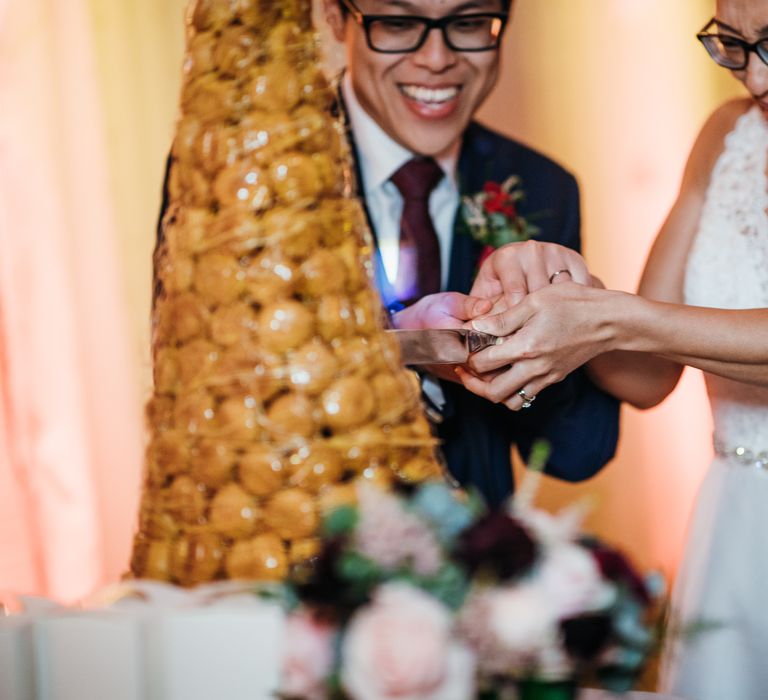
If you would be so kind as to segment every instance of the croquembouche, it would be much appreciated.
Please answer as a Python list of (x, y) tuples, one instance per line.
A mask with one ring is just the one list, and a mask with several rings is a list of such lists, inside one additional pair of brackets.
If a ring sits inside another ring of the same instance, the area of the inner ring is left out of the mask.
[(317, 552), (317, 530), (323, 512), (354, 498), (354, 479), (364, 478), (385, 486), (396, 476), (414, 482), (441, 474), (429, 426), (421, 407), (417, 380), (401, 366), (398, 346), (385, 332), (385, 318), (372, 278), (371, 238), (361, 206), (354, 196), (349, 153), (341, 119), (334, 112), (335, 96), (320, 67), (318, 40), (311, 23), (311, 0), (198, 0), (189, 6), (180, 113), (169, 166), (168, 203), (155, 256), (156, 296), (153, 312), (154, 391), (147, 408), (150, 437), (146, 458), (146, 474), (131, 567), (134, 576), (188, 585), (233, 578), (280, 580)]

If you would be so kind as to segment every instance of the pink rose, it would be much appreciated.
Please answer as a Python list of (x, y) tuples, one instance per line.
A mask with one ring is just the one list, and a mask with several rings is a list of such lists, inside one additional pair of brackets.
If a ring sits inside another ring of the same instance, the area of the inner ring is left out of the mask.
[(336, 631), (331, 625), (321, 622), (307, 610), (290, 615), (286, 624), (285, 649), (283, 659), (281, 694), (294, 698), (302, 698), (306, 700), (323, 700), (326, 696), (325, 684), (333, 666), (334, 648), (333, 642)]
[(464, 700), (474, 697), (474, 658), (469, 649), (452, 640), (452, 618), (449, 610), (425, 592), (402, 583), (391, 583), (379, 588), (371, 604), (359, 611), (351, 621), (343, 641), (341, 678), (346, 691), (357, 700)]

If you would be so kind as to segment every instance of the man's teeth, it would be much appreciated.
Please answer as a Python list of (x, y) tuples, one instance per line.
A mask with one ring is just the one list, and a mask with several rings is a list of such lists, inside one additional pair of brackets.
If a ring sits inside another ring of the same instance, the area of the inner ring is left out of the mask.
[(459, 91), (459, 87), (449, 87), (433, 89), (421, 86), (407, 85), (401, 85), (402, 92), (408, 97), (415, 100), (426, 103), (443, 103), (455, 98)]

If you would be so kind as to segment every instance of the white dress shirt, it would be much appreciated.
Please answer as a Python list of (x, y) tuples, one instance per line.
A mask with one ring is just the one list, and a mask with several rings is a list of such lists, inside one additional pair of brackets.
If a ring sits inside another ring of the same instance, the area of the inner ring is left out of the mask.
[[(390, 178), (401, 166), (416, 155), (392, 139), (363, 108), (354, 93), (348, 72), (342, 78), (342, 91), (357, 150), (365, 202), (375, 230), (383, 269), (390, 284), (394, 284), (397, 274), (399, 259), (400, 222), (403, 205), (403, 198)], [(445, 289), (447, 283), (454, 224), (460, 197), (457, 183), (456, 172), (460, 144), (458, 141), (448, 154), (435, 160), (446, 175), (440, 181), (430, 195), (429, 210), (439, 243), (441, 258), (441, 289)]]
[[(404, 164), (416, 155), (392, 139), (363, 108), (354, 92), (348, 72), (342, 78), (342, 92), (357, 151), (365, 203), (376, 233), (381, 262), (381, 266), (376, 266), (386, 277), (387, 285), (379, 284), (385, 305), (395, 299), (388, 299), (384, 286), (392, 287), (397, 277), (399, 257), (400, 222), (403, 206), (403, 198), (390, 178)], [(445, 174), (430, 195), (429, 204), (430, 215), (439, 241), (441, 264), (441, 289), (445, 289), (448, 277), (454, 226), (460, 198), (456, 174), (460, 141), (444, 157), (435, 159)], [(446, 400), (438, 380), (430, 375), (421, 374), (422, 390), (433, 406), (440, 412)], [(431, 410), (428, 415), (434, 420), (440, 420)]]

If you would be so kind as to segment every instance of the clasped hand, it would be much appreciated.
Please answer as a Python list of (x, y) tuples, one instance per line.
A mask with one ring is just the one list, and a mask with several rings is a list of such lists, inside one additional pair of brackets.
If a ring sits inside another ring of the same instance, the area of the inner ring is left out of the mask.
[(604, 350), (610, 337), (610, 329), (602, 324), (597, 310), (603, 295), (597, 288), (602, 286), (589, 272), (583, 258), (573, 250), (555, 244), (528, 241), (509, 244), (494, 251), (484, 262), (468, 296), (456, 293), (444, 293), (428, 296), (398, 314), (397, 326), (414, 328), (445, 328), (470, 327), (505, 338), (504, 342), (473, 355), (466, 366), (431, 368), (442, 377), (460, 380), (468, 390), (495, 403), (502, 403), (513, 411), (529, 405), (537, 394)]

